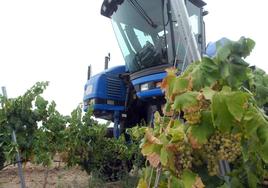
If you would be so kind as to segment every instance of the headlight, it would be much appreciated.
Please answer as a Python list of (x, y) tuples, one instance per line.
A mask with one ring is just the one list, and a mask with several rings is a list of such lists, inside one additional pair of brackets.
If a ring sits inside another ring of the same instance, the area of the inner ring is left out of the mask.
[(147, 83), (143, 84), (141, 84), (141, 91), (144, 91), (149, 90), (149, 84)]
[(88, 85), (85, 92), (85, 95), (90, 95), (92, 93), (93, 89), (93, 85)]
[(112, 100), (107, 100), (107, 104), (110, 105), (114, 105), (116, 103)]
[(96, 100), (94, 99), (92, 99), (88, 101), (88, 105), (95, 105), (96, 104)]

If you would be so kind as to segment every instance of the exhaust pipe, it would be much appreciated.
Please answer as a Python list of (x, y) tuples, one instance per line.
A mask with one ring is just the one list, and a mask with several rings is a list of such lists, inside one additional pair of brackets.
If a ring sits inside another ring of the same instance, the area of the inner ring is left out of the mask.
[(105, 64), (104, 68), (105, 70), (108, 69), (108, 64), (110, 60), (110, 53), (108, 53), (108, 56), (105, 56)]
[(88, 66), (87, 80), (89, 80), (91, 77), (91, 65)]

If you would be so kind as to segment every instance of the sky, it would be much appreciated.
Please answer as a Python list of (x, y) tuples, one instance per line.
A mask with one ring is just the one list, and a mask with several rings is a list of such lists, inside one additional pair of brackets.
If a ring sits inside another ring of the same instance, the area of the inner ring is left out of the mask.
[[(78, 104), (82, 102), (84, 86), (87, 78), (87, 69), (88, 65), (92, 64), (92, 74), (96, 74), (104, 69), (104, 57), (109, 53), (111, 53), (110, 67), (124, 63), (111, 26), (110, 20), (100, 15), (100, 9), (102, 0), (30, 0), (0, 0), (0, 86), (6, 86), (7, 92), (9, 97), (15, 97), (22, 94), (37, 81), (48, 81), (51, 83), (44, 93), (44, 97), (49, 100), (53, 100), (57, 103), (57, 107), (60, 112), (66, 115), (70, 113)], [(206, 27), (206, 34), (207, 42), (219, 40), (223, 36), (237, 41), (241, 36), (249, 37), (256, 41), (256, 46), (250, 57), (246, 59), (250, 64), (258, 66), (268, 72), (268, 67), (266, 53), (266, 45), (268, 44), (267, 11), (268, 1), (258, 0), (206, 0), (207, 4), (205, 8), (210, 13), (205, 17)]]

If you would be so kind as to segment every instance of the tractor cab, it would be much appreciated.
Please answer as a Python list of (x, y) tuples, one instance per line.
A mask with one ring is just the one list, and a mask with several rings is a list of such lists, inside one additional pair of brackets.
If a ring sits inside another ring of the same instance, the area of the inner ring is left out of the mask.
[[(120, 48), (124, 58), (127, 71), (130, 73), (130, 79), (136, 90), (138, 98), (146, 98), (160, 96), (162, 93), (159, 88), (160, 82), (165, 76), (165, 69), (174, 65), (181, 70), (185, 69), (186, 65), (192, 62), (187, 58), (188, 48), (187, 44), (183, 43), (184, 37), (182, 34), (184, 29), (181, 24), (176, 18), (178, 11), (172, 7), (172, 0), (106, 0), (102, 3), (101, 14), (107, 17), (111, 18), (113, 28)], [(203, 53), (205, 46), (205, 39), (203, 19), (204, 12), (202, 7), (206, 4), (201, 0), (187, 0), (185, 1), (192, 32), (197, 43), (197, 47), (200, 53)]]
[(160, 87), (162, 81), (166, 74), (166, 69), (173, 66), (177, 68), (181, 71), (184, 71), (188, 64), (200, 59), (205, 50), (205, 38), (203, 17), (206, 13), (202, 9), (207, 4), (200, 0), (104, 0), (101, 9), (101, 14), (111, 19), (112, 25), (125, 62), (125, 66), (109, 69), (88, 79), (84, 89), (85, 93), (84, 98), (84, 103), (86, 108), (91, 105), (95, 116), (104, 119), (109, 120), (114, 122), (114, 136), (118, 138), (120, 132), (124, 132), (125, 128), (135, 126), (143, 120), (149, 124), (153, 121), (153, 115), (155, 111), (162, 112), (161, 108), (165, 101), (164, 95)]

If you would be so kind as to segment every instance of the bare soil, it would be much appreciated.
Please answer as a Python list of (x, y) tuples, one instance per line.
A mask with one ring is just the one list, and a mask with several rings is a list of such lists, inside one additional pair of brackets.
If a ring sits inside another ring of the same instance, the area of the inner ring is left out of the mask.
[[(25, 179), (26, 187), (29, 188), (85, 188), (89, 187), (89, 176), (86, 172), (81, 170), (80, 167), (67, 168), (63, 167), (58, 167), (55, 165), (49, 168), (41, 166), (33, 165), (28, 163), (24, 166), (23, 170)], [(7, 167), (0, 171), (0, 188), (20, 188), (20, 180), (18, 174), (18, 167), (13, 165)], [(48, 179), (45, 181), (46, 174)]]

